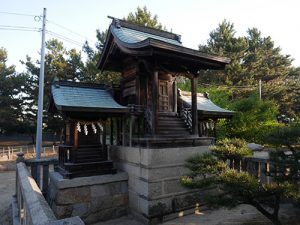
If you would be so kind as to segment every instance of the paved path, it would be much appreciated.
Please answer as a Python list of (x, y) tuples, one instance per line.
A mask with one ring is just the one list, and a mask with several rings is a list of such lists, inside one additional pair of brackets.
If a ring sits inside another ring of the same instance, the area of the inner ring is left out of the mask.
[[(250, 206), (246, 205), (242, 205), (231, 210), (224, 209), (212, 210), (204, 211), (197, 214), (193, 214), (182, 217), (163, 223), (163, 225), (271, 225), (271, 223), (264, 217), (254, 208)], [(11, 212), (9, 208), (11, 201), (13, 195), (15, 191), (15, 171), (10, 171), (6, 172), (0, 172), (0, 225), (11, 225), (11, 221), (10, 218)], [(296, 209), (291, 206), (286, 204), (282, 208), (280, 212), (285, 225), (300, 225), (300, 208)], [(98, 223), (93, 225), (144, 225), (130, 217), (124, 217), (106, 222)]]
[[(254, 207), (247, 205), (240, 205), (240, 206), (230, 210), (226, 209), (209, 210), (196, 214), (187, 215), (164, 223), (161, 225), (272, 225), (272, 223), (259, 213)], [(300, 208), (296, 211), (292, 206), (287, 204), (283, 206), (283, 208), (281, 212), (283, 224), (286, 225), (300, 225)], [(123, 217), (118, 219), (112, 220), (108, 222), (101, 222), (93, 225), (144, 225), (130, 217)], [(298, 220), (296, 217), (298, 214)]]

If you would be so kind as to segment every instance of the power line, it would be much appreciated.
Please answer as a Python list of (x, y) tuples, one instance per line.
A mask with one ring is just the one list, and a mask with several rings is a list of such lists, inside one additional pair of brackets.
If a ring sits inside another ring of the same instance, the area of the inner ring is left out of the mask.
[(20, 13), (8, 12), (0, 11), (0, 14), (6, 14), (10, 15), (25, 16), (34, 17), (38, 15), (26, 14)]
[(5, 25), (0, 24), (0, 27), (9, 28), (25, 29), (33, 29), (40, 30), (40, 28), (34, 27), (20, 26)]
[(74, 40), (70, 38), (54, 32), (47, 30), (47, 33), (53, 36), (68, 42), (76, 45), (80, 47), (82, 47), (84, 44), (75, 40)]
[(46, 21), (48, 22), (63, 29), (68, 31), (69, 32), (81, 37), (92, 42), (93, 42), (93, 41), (85, 36), (82, 35), (74, 31), (59, 24), (49, 20)]
[(10, 28), (0, 27), (0, 30), (15, 31), (28, 31), (35, 32), (39, 32), (39, 30), (33, 29), (24, 29), (14, 28)]

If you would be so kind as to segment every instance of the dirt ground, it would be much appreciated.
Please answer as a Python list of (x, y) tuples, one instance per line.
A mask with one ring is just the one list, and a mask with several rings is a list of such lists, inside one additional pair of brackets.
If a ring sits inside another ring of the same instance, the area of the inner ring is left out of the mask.
[(10, 225), (12, 224), (11, 217), (12, 214), (11, 209), (12, 195), (14, 194), (15, 190), (15, 171), (7, 171), (5, 172), (0, 172), (0, 224), (3, 225)]

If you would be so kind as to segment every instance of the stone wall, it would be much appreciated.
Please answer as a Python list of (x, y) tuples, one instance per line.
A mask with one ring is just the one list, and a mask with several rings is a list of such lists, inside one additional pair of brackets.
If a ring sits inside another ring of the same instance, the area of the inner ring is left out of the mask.
[(120, 172), (116, 174), (85, 177), (70, 179), (63, 179), (61, 175), (55, 171), (50, 174), (50, 184), (47, 199), (53, 211), (58, 218), (66, 218), (72, 216), (78, 216), (87, 224), (91, 224), (100, 221), (105, 221), (127, 215), (128, 209), (128, 176), (126, 172)]
[(111, 156), (119, 168), (127, 172), (129, 176), (128, 184), (129, 190), (129, 206), (132, 214), (136, 215), (145, 222), (150, 224), (164, 221), (185, 214), (187, 210), (194, 211), (197, 206), (201, 205), (201, 199), (203, 199), (204, 192), (199, 192), (182, 187), (179, 181), (180, 176), (185, 175), (188, 171), (184, 166), (185, 160), (190, 156), (208, 151), (208, 146), (187, 147), (177, 148), (164, 148), (152, 149), (132, 147), (113, 146), (111, 150)]

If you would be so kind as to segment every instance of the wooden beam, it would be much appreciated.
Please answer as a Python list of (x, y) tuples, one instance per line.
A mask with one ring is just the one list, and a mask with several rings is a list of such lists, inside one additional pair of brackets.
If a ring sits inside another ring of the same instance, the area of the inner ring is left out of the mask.
[(195, 135), (196, 135), (197, 131), (198, 123), (197, 103), (197, 85), (198, 81), (197, 76), (195, 76), (191, 79), (191, 83), (192, 99), (192, 134)]
[(154, 71), (153, 75), (152, 90), (152, 134), (155, 135), (156, 133), (157, 117), (157, 113), (158, 105), (157, 107), (158, 101), (158, 71)]
[(122, 117), (122, 146), (125, 146), (125, 130), (126, 122), (125, 117)]
[(133, 124), (134, 118), (132, 114), (130, 117), (129, 132), (129, 146), (132, 147), (132, 140), (133, 128)]
[(110, 118), (110, 145), (113, 145), (113, 133), (114, 123), (113, 118)]
[(70, 122), (68, 118), (66, 121), (66, 126), (65, 130), (66, 128), (65, 133), (66, 133), (65, 138), (65, 143), (66, 145), (70, 145)]
[(174, 104), (173, 103), (174, 109), (173, 110), (176, 114), (177, 112), (177, 85), (176, 76), (174, 80), (173, 83), (174, 81), (173, 86), (173, 90)]
[(74, 146), (76, 150), (78, 147), (78, 132), (76, 124), (74, 122)]

